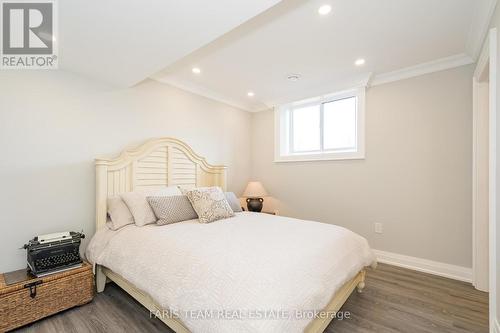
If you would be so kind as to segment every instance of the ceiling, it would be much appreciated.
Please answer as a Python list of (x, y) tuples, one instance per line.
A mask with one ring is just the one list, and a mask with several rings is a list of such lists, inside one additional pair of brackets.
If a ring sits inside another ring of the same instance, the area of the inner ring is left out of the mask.
[[(133, 58), (134, 64), (119, 60), (121, 68), (131, 68), (132, 74), (120, 74), (128, 82), (134, 82), (144, 73), (160, 66), (162, 62), (168, 65), (150, 77), (159, 81), (174, 85), (227, 103), (251, 111), (257, 111), (279, 104), (349, 88), (372, 81), (388, 81), (388, 75), (405, 74), (398, 71), (407, 68), (423, 68), (428, 63), (439, 69), (448, 66), (451, 61), (456, 65), (471, 63), (477, 58), (496, 0), (285, 0), (249, 20), (185, 57), (178, 57), (220, 34), (223, 30), (235, 26), (278, 1), (239, 1), (247, 8), (238, 12), (236, 18), (230, 22), (219, 22), (224, 11), (213, 9), (217, 19), (210, 20), (210, 15), (196, 15), (196, 20), (183, 23), (182, 28), (193, 23), (200, 35), (192, 36), (172, 50), (171, 43), (176, 43), (175, 34), (164, 32), (170, 39), (161, 39), (159, 35), (148, 42), (142, 42), (140, 48), (147, 48), (147, 53)], [(318, 8), (325, 4), (331, 5), (332, 11), (325, 16), (318, 15)], [(286, 78), (291, 73), (301, 74), (301, 78), (294, 83)], [(367, 62), (362, 66), (354, 66), (354, 60), (364, 58)], [(141, 58), (151, 66), (143, 65), (138, 69), (134, 68)], [(162, 21), (154, 23), (158, 30), (164, 29)], [(192, 73), (193, 66), (202, 69), (200, 74)], [(181, 12), (186, 11), (189, 6), (182, 1)], [(126, 50), (122, 47), (115, 55), (126, 54)], [(246, 96), (249, 91), (255, 92), (255, 97)], [(103, 43), (108, 42), (114, 34), (110, 34)], [(170, 43), (159, 43), (160, 40), (170, 40)], [(134, 52), (140, 53), (138, 47), (134, 45)], [(151, 9), (149, 14), (154, 16), (155, 10)], [(176, 19), (173, 13), (171, 19)]]
[(225, 0), (209, 1), (203, 0), (150, 0), (134, 1), (112, 0), (101, 1), (95, 0), (58, 1), (59, 21), (59, 68), (75, 72), (121, 86), (132, 86), (226, 33), (279, 2), (279, 0), (259, 0), (243, 1)]

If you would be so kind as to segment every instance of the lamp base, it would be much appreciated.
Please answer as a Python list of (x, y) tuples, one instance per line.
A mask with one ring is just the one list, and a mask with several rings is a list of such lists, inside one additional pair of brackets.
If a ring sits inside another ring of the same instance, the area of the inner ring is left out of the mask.
[(262, 198), (248, 198), (246, 199), (248, 211), (257, 212), (261, 212), (263, 207), (263, 203), (264, 199)]

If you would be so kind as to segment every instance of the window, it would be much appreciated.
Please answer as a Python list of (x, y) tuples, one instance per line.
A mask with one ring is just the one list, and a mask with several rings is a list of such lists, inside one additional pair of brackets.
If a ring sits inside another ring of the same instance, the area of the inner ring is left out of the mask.
[(339, 159), (357, 159), (364, 158), (364, 102), (365, 92), (363, 88), (344, 92), (293, 103), (279, 107), (276, 111), (276, 154), (275, 158), (277, 162), (292, 161)]

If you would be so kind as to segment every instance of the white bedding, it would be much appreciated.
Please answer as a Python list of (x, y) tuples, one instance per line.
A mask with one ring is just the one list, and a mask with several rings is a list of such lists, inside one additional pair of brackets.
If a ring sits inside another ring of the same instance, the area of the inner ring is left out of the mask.
[(322, 310), (341, 286), (356, 275), (363, 267), (373, 264), (375, 257), (364, 238), (344, 228), (338, 226), (271, 215), (244, 212), (237, 213), (235, 217), (208, 224), (200, 224), (196, 220), (162, 226), (151, 225), (140, 227), (129, 225), (116, 232), (106, 229), (95, 234), (87, 249), (87, 257), (90, 261), (107, 267), (150, 295), (159, 305), (180, 315), (185, 326), (193, 332), (302, 332), (311, 320), (297, 318), (298, 311), (311, 310)]

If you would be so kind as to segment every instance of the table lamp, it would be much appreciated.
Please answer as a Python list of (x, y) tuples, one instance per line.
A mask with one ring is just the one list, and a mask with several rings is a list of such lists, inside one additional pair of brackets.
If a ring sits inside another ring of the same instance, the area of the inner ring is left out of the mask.
[(243, 197), (246, 197), (248, 211), (257, 212), (261, 212), (263, 206), (264, 196), (268, 196), (267, 192), (261, 183), (257, 181), (252, 181), (248, 183), (248, 184), (243, 194)]

